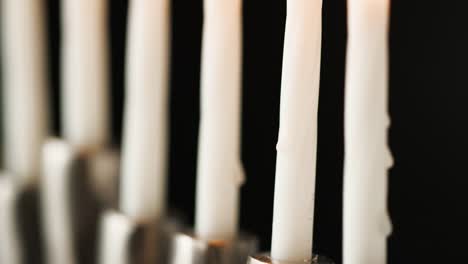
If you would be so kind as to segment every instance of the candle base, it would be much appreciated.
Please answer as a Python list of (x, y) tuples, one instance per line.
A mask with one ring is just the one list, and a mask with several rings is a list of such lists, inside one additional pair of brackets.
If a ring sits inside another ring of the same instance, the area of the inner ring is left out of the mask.
[(105, 149), (88, 155), (84, 154), (82, 156), (86, 161), (87, 171), (90, 176), (91, 186), (96, 197), (99, 200), (103, 207), (110, 208), (116, 208), (118, 204), (118, 178), (120, 166), (120, 153), (114, 149)]
[(169, 218), (160, 220), (140, 221), (134, 220), (127, 216), (117, 211), (108, 211), (102, 216), (101, 223), (101, 230), (99, 248), (99, 264), (166, 264), (168, 260), (168, 255), (170, 243), (170, 238), (172, 234), (179, 230), (181, 225), (177, 218)]
[(193, 236), (186, 233), (178, 233), (173, 236), (171, 243), (171, 250), (168, 264), (245, 264), (248, 256), (256, 252), (258, 247), (258, 242), (255, 237), (248, 235), (241, 235), (237, 240), (229, 242), (225, 241), (205, 241), (198, 239)]
[[(81, 152), (63, 140), (53, 139), (44, 144), (43, 155), (43, 171), (41, 188), (47, 253), (47, 263), (53, 264), (72, 263), (96, 263), (96, 251), (99, 216), (104, 209), (116, 202), (110, 201), (111, 197), (116, 197), (117, 174), (112, 175), (109, 169), (104, 170), (99, 168), (101, 162), (95, 158), (99, 153), (91, 153)], [(110, 186), (106, 193), (100, 186)], [(98, 194), (98, 190), (103, 191)]]
[(316, 255), (313, 256), (312, 260), (306, 260), (299, 262), (295, 262), (279, 261), (273, 260), (267, 255), (260, 255), (258, 256), (252, 256), (248, 258), (247, 264), (334, 264), (334, 262), (330, 259), (322, 256)]
[[(42, 229), (41, 224), (39, 204), (39, 193), (37, 185), (19, 186), (14, 183), (14, 179), (1, 176), (6, 178), (1, 179), (0, 188), (0, 193), (3, 193), (0, 203), (0, 209), (1, 213), (0, 224), (5, 232), (1, 232), (3, 237), (0, 241), (0, 263), (26, 263), (39, 264), (43, 263), (42, 237), (41, 232)], [(3, 196), (8, 193), (9, 197)]]

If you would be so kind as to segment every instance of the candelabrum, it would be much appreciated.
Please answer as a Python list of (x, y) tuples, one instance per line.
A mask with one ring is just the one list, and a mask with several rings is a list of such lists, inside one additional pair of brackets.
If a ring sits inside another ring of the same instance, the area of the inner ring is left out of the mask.
[(245, 234), (240, 235), (237, 239), (230, 241), (217, 240), (207, 241), (199, 239), (188, 233), (183, 233), (179, 232), (174, 234), (171, 240), (171, 249), (169, 255), (169, 264), (245, 264), (249, 255), (253, 254), (257, 251), (258, 245), (257, 239), (253, 236)]

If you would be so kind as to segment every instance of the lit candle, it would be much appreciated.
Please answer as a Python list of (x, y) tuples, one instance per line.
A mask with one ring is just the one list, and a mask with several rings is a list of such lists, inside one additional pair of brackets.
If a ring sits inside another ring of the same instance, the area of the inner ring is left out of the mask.
[(280, 118), (280, 125), (277, 148), (277, 156), (271, 253), (272, 259), (277, 261), (298, 262), (312, 259), (312, 249), (316, 158), (317, 140), (317, 120), (320, 72), (321, 50), (322, 0), (288, 0), (283, 62), (283, 71), (281, 93)]
[(121, 197), (121, 210), (129, 216), (143, 219), (159, 217), (163, 214), (166, 203), (165, 191), (166, 187), (167, 146), (168, 142), (167, 132), (168, 84), (169, 32), (169, 0), (133, 0), (130, 6), (126, 89), (125, 120), (123, 146)]
[(389, 123), (389, 116), (387, 111), (388, 91), (388, 36), (389, 0), (348, 0), (348, 7), (348, 45), (346, 77), (345, 126), (344, 210), (344, 217), (343, 230), (344, 234), (343, 249), (343, 264), (381, 264), (386, 263), (386, 241), (392, 227), (387, 212), (387, 172), (392, 163), (392, 158), (387, 143), (387, 130)]
[(205, 240), (229, 240), (236, 236), (238, 227), (239, 195), (239, 189), (243, 179), (243, 170), (240, 159), (240, 125), (241, 103), (241, 17), (242, 4), (240, 0), (204, 0), (204, 17), (201, 78), (201, 118), (200, 122), (197, 179), (195, 232), (198, 237)]
[(107, 64), (108, 60), (107, 47), (107, 0), (63, 0), (62, 17), (63, 26), (62, 71), (62, 121), (65, 140), (81, 148), (96, 149), (108, 143), (109, 138), (108, 72)]
[(31, 183), (36, 181), (40, 171), (40, 160), (41, 146), (48, 133), (47, 84), (47, 68), (45, 52), (46, 52), (43, 1), (5, 0), (1, 4), (2, 59), (3, 79), (3, 94), (2, 99), (3, 119), (4, 167), (13, 175), (17, 176), (22, 183)]

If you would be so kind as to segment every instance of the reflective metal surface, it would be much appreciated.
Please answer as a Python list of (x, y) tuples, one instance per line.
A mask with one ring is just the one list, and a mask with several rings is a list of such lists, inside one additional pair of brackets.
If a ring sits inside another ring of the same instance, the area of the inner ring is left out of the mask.
[(99, 245), (99, 264), (166, 264), (168, 260), (168, 253), (170, 250), (170, 237), (180, 228), (180, 224), (177, 220), (170, 218), (158, 221), (136, 221), (116, 211), (108, 211), (103, 215), (101, 223), (101, 239)]
[(312, 260), (306, 260), (299, 262), (295, 262), (279, 261), (273, 260), (267, 255), (260, 255), (258, 256), (252, 256), (248, 258), (247, 264), (334, 264), (334, 262), (326, 257), (315, 255)]
[(168, 264), (245, 264), (249, 255), (253, 254), (257, 251), (258, 245), (257, 239), (255, 237), (247, 235), (242, 235), (236, 240), (231, 242), (221, 241), (203, 241), (198, 239), (193, 236), (183, 233), (178, 233), (172, 238), (171, 245), (171, 251)]
[(0, 175), (0, 263), (8, 263), (15, 264), (24, 263), (41, 264), (43, 256), (41, 225), (39, 202), (39, 193), (38, 186), (34, 184), (30, 185), (22, 185), (17, 183), (14, 177)]

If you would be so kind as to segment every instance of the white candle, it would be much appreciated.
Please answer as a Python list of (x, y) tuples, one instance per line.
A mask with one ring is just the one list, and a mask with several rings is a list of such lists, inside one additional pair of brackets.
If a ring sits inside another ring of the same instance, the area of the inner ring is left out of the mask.
[(389, 118), (387, 110), (388, 92), (388, 36), (389, 0), (348, 0), (348, 33), (349, 31), (346, 78), (345, 125), (345, 158), (344, 181), (344, 219), (343, 264), (381, 264), (386, 263), (386, 241), (392, 227), (387, 212), (387, 172), (392, 163), (392, 159), (387, 143), (387, 130), (389, 123)]
[(107, 36), (107, 0), (62, 0), (62, 33), (63, 37), (62, 58), (62, 120), (64, 136), (71, 144), (88, 149), (96, 149), (108, 143), (109, 139), (108, 71)]
[(239, 195), (239, 189), (243, 179), (243, 170), (240, 159), (240, 126), (241, 104), (241, 17), (242, 4), (241, 0), (204, 0), (204, 17), (201, 78), (201, 118), (200, 122), (197, 179), (195, 232), (201, 239), (210, 240), (229, 240), (236, 236), (238, 227)]
[(166, 184), (167, 146), (168, 142), (167, 131), (168, 90), (169, 26), (169, 0), (133, 0), (130, 7), (127, 68), (126, 98), (124, 127), (121, 194), (121, 210), (129, 216), (137, 218), (157, 218), (163, 214), (166, 203), (165, 191)]
[(135, 232), (135, 221), (131, 221), (127, 216), (112, 211), (108, 211), (103, 214), (101, 218), (100, 231), (100, 237), (98, 255), (98, 264), (127, 264), (131, 258), (130, 254), (132, 240), (131, 239), (132, 232)]
[(280, 125), (277, 148), (276, 180), (275, 184), (274, 207), (271, 254), (273, 259), (279, 261), (299, 262), (311, 259), (312, 251), (316, 157), (317, 141), (317, 120), (320, 72), (321, 50), (322, 0), (288, 0), (284, 50), (280, 113)]
[(0, 172), (0, 248), (0, 263), (17, 264), (23, 263), (21, 243), (18, 235), (16, 231), (18, 227), (17, 224), (18, 222), (16, 218), (16, 208), (18, 192), (18, 187), (17, 189), (13, 180), (12, 182), (11, 176)]
[(1, 20), (2, 44), (3, 94), (2, 98), (4, 143), (3, 155), (5, 168), (14, 175), (20, 178), (22, 183), (31, 183), (37, 180), (40, 169), (40, 156), (42, 144), (48, 133), (47, 83), (47, 72), (45, 38), (44, 18), (43, 1), (5, 0), (1, 2)]
[(72, 217), (70, 205), (71, 203), (69, 190), (70, 182), (70, 172), (73, 168), (73, 164), (77, 158), (77, 151), (71, 146), (62, 140), (54, 139), (50, 139), (44, 144), (42, 156), (42, 173), (43, 177), (41, 185), (41, 210), (44, 226), (45, 250), (47, 259), (46, 263), (53, 264), (73, 264), (77, 263), (77, 256), (75, 250), (75, 245), (72, 227)]

